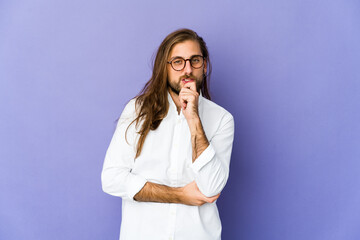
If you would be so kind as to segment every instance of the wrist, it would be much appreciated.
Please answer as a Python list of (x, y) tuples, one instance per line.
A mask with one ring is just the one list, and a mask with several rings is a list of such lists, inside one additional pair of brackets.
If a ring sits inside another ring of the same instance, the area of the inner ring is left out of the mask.
[(175, 202), (180, 204), (184, 202), (184, 187), (179, 187), (175, 189), (176, 200), (177, 201)]

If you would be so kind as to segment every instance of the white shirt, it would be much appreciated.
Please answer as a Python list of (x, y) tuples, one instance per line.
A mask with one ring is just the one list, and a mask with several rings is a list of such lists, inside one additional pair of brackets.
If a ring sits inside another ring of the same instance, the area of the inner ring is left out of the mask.
[(147, 181), (174, 187), (181, 187), (195, 180), (200, 192), (209, 197), (216, 195), (224, 188), (228, 178), (231, 153), (234, 134), (234, 121), (232, 115), (223, 108), (199, 95), (199, 115), (207, 138), (210, 144), (192, 164), (192, 147), (189, 128), (186, 120), (182, 112), (178, 113), (170, 94), (168, 94), (169, 110), (167, 115), (156, 130), (149, 132), (145, 140), (141, 154), (138, 158), (134, 160), (136, 147), (136, 142), (138, 138), (134, 123), (130, 126), (125, 140), (125, 132), (129, 124), (135, 117), (135, 99), (131, 100), (126, 106), (118, 122), (116, 129), (105, 157), (101, 178), (104, 192), (122, 198), (122, 220), (120, 234), (120, 240), (212, 240), (221, 240), (221, 224), (216, 203), (206, 203), (201, 206), (191, 206), (182, 204), (147, 202), (138, 202), (133, 199), (134, 195), (140, 191)]

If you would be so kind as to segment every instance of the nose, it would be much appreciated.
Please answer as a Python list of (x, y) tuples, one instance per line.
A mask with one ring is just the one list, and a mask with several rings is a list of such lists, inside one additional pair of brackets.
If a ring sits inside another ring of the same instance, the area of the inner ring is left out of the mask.
[(187, 59), (185, 62), (184, 73), (185, 75), (189, 75), (191, 74), (193, 70), (192, 67), (190, 63), (190, 59)]

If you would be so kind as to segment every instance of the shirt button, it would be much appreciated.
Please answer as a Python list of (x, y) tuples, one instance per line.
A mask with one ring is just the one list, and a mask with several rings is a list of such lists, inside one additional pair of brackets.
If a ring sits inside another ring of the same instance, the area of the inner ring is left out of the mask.
[(180, 124), (181, 123), (181, 119), (178, 119), (177, 122), (177, 124)]
[(169, 240), (173, 240), (173, 237), (169, 237)]

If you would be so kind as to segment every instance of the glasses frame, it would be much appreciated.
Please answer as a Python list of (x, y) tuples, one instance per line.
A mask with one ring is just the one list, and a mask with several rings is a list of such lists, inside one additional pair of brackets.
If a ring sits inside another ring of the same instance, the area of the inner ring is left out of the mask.
[[(205, 57), (201, 55), (195, 55), (191, 56), (191, 58), (185, 59), (182, 57), (177, 56), (173, 58), (169, 61), (166, 63), (170, 64), (173, 69), (173, 70), (178, 71), (182, 71), (186, 66), (186, 62), (189, 61), (191, 67), (195, 69), (198, 69), (204, 66), (204, 63)], [(182, 69), (178, 70), (176, 70), (172, 64), (173, 60), (178, 59), (176, 58), (180, 58), (184, 60), (184, 65)], [(201, 57), (203, 60), (202, 65), (199, 67), (194, 67), (191, 62), (191, 59), (195, 57)]]

